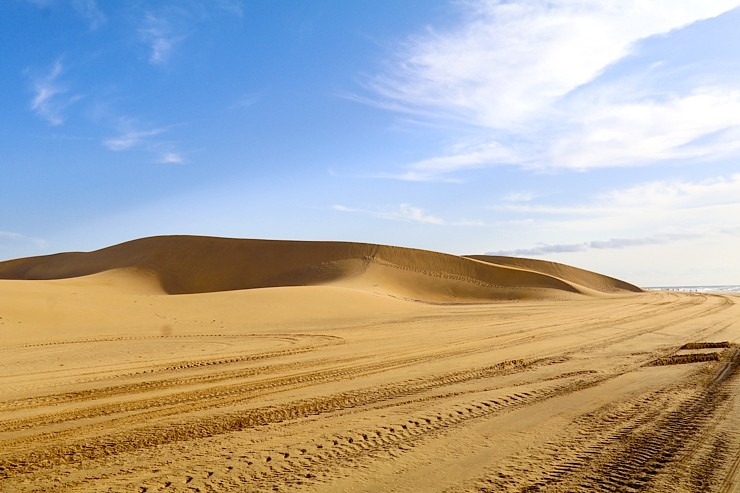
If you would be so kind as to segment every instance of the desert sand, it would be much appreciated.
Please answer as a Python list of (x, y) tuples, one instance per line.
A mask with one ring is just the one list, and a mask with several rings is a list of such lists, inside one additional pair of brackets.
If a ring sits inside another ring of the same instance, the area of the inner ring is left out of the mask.
[(565, 265), (535, 260), (480, 256), (462, 257), (388, 246), (333, 242), (300, 242), (174, 236), (141, 239), (93, 252), (62, 254), (0, 262), (0, 492), (211, 492), (215, 491), (356, 492), (573, 492), (577, 491), (740, 492), (740, 296), (643, 290), (629, 283)]

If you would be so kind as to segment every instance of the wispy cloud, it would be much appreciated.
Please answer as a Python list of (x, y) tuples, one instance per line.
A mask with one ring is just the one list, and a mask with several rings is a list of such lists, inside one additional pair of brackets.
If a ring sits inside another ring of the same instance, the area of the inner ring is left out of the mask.
[(740, 173), (727, 176), (714, 177), (694, 182), (675, 180), (651, 181), (623, 189), (614, 190), (601, 194), (597, 198), (620, 208), (630, 208), (643, 210), (660, 208), (673, 210), (731, 204), (740, 204)]
[(442, 225), (446, 222), (441, 218), (427, 213), (421, 208), (415, 207), (409, 204), (402, 204), (392, 209), (378, 210), (358, 209), (336, 204), (332, 207), (335, 211), (361, 213), (384, 219), (402, 221), (418, 222), (420, 223)]
[[(494, 207), (496, 211), (514, 214), (513, 219), (499, 223), (500, 228), (517, 227), (518, 242), (531, 242), (535, 247), (519, 247), (509, 242), (513, 247), (498, 250), (498, 254), (517, 255), (538, 255), (644, 246), (731, 235), (737, 236), (740, 226), (740, 173), (694, 181), (668, 180), (647, 182), (594, 195), (576, 204), (503, 203)], [(556, 241), (563, 238), (582, 238), (582, 241)], [(541, 238), (555, 239), (553, 243), (536, 240)], [(585, 235), (595, 238), (600, 236), (605, 239), (583, 239)]]
[(118, 124), (119, 130), (119, 135), (102, 140), (103, 145), (110, 150), (116, 152), (135, 150), (143, 150), (155, 155), (154, 161), (161, 164), (184, 164), (186, 160), (183, 154), (177, 150), (174, 141), (163, 141), (158, 138), (170, 130), (173, 126), (159, 127), (144, 126), (129, 118), (121, 118)]
[(374, 209), (364, 209), (349, 207), (342, 205), (335, 205), (331, 207), (337, 211), (351, 213), (358, 213), (382, 219), (388, 220), (420, 223), (425, 224), (452, 226), (482, 226), (486, 225), (482, 221), (474, 220), (466, 220), (450, 221), (429, 213), (422, 208), (411, 205), (406, 203), (402, 203), (397, 206)]
[(40, 248), (47, 246), (47, 241), (42, 239), (30, 237), (19, 233), (3, 231), (0, 231), (0, 245), (4, 244), (13, 243), (28, 243)]
[(407, 166), (407, 171), (396, 176), (396, 178), (413, 181), (424, 181), (437, 180), (450, 172), (484, 167), (492, 162), (509, 163), (521, 161), (515, 151), (496, 142), (492, 141), (472, 146), (465, 145), (465, 150), (456, 145), (453, 151), (440, 156), (422, 160), (411, 164)]
[(63, 113), (65, 109), (82, 97), (78, 95), (68, 95), (68, 89), (60, 83), (59, 78), (63, 74), (64, 68), (62, 62), (57, 60), (52, 66), (50, 71), (44, 76), (38, 77), (33, 80), (33, 96), (30, 106), (33, 111), (41, 118), (54, 126), (58, 126), (64, 123), (64, 117)]
[(181, 153), (172, 151), (168, 151), (162, 153), (157, 161), (161, 164), (185, 164), (185, 158)]
[(635, 52), (638, 43), (657, 34), (666, 34), (700, 20), (711, 19), (740, 5), (737, 0), (667, 2), (663, 1), (594, 2), (585, 0), (528, 0), (517, 2), (474, 0), (461, 3), (464, 19), (457, 28), (443, 32), (431, 30), (408, 41), (398, 53), (391, 69), (366, 82), (375, 97), (374, 103), (390, 110), (415, 114), (422, 120), (446, 119), (489, 131), (488, 146), (477, 145), (409, 164), (397, 178), (421, 177), (430, 180), (458, 171), (510, 163), (529, 168), (562, 168), (589, 169), (594, 167), (642, 165), (665, 159), (708, 158), (737, 151), (740, 129), (740, 96), (736, 81), (701, 72), (669, 89), (657, 82), (661, 75), (676, 68), (650, 60), (627, 75), (609, 73), (609, 69)]
[(148, 61), (154, 65), (164, 65), (170, 60), (177, 47), (198, 30), (198, 26), (204, 23), (214, 22), (222, 20), (224, 16), (242, 17), (244, 13), (244, 3), (239, 0), (186, 0), (177, 2), (150, 2), (147, 13), (140, 20), (138, 31), (139, 41), (146, 45), (149, 51)]
[(570, 204), (554, 204), (536, 203), (527, 197), (523, 200), (512, 200), (511, 195), (504, 197), (500, 203), (491, 207), (492, 210), (503, 211), (521, 214), (545, 216), (601, 216), (634, 214), (649, 218), (662, 213), (674, 213), (696, 209), (708, 209), (725, 205), (740, 205), (740, 173), (727, 176), (713, 177), (698, 181), (660, 180), (642, 183), (625, 188), (611, 190), (591, 196), (586, 203)]
[(95, 0), (73, 0), (72, 4), (75, 10), (83, 17), (88, 20), (90, 24), (90, 28), (94, 30), (102, 26), (107, 20), (107, 18), (100, 8)]
[(141, 41), (147, 45), (150, 51), (149, 62), (156, 65), (164, 64), (170, 57), (173, 49), (175, 45), (184, 39), (184, 36), (175, 34), (173, 25), (168, 19), (163, 16), (150, 13), (144, 18), (142, 27), (138, 30)]
[(590, 250), (602, 250), (621, 249), (633, 247), (665, 244), (698, 238), (703, 235), (686, 233), (684, 234), (665, 234), (648, 237), (634, 238), (613, 238), (606, 240), (597, 240), (580, 243), (560, 244), (549, 244), (541, 243), (534, 247), (530, 248), (525, 248), (487, 252), (486, 255), (523, 256), (541, 256), (551, 254), (582, 252)]
[(150, 138), (161, 134), (165, 132), (168, 128), (155, 128), (143, 130), (129, 128), (116, 137), (109, 138), (104, 140), (103, 143), (109, 150), (116, 151), (123, 151), (139, 147), (146, 143), (151, 143)]
[(582, 96), (577, 111), (580, 120), (573, 131), (563, 133), (553, 138), (547, 151), (550, 162), (555, 166), (564, 168), (585, 169), (622, 166), (636, 166), (669, 160), (705, 159), (722, 157), (733, 154), (740, 149), (740, 92), (733, 87), (717, 86), (707, 86), (694, 88), (687, 94), (673, 94), (666, 98), (634, 95), (628, 100), (603, 101), (601, 94), (594, 101), (592, 96)]

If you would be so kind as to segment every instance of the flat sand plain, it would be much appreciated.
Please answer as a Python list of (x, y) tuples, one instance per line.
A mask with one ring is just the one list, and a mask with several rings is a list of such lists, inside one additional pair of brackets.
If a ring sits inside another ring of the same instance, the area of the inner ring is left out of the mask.
[(270, 287), (173, 295), (164, 291), (159, 276), (121, 268), (73, 278), (40, 280), (0, 280), (0, 492), (132, 491), (141, 492), (283, 491), (288, 492), (572, 492), (579, 491), (740, 492), (740, 296), (697, 293), (655, 292), (492, 300), (485, 303), (434, 303), (401, 299), (379, 289), (388, 273), (323, 285)]

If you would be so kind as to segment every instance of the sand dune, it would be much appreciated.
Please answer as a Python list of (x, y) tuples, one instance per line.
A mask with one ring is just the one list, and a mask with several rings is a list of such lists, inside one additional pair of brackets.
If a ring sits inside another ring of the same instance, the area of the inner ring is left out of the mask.
[[(466, 258), (408, 249), (351, 243), (279, 242), (191, 237), (160, 237), (139, 240), (88, 253), (69, 253), (0, 263), (0, 349), (0, 492), (26, 493), (115, 492), (354, 492), (569, 493), (574, 491), (735, 492), (740, 485), (740, 296), (659, 291), (640, 292), (626, 283), (568, 266), (524, 259)], [(472, 301), (476, 303), (421, 303), (416, 301)]]
[(470, 255), (465, 257), (497, 265), (519, 268), (538, 272), (559, 278), (578, 286), (602, 292), (617, 292), (621, 291), (640, 292), (640, 288), (624, 281), (571, 266), (554, 262), (535, 259), (501, 256), (477, 255)]
[(467, 258), (428, 251), (361, 243), (253, 240), (187, 236), (164, 236), (140, 239), (88, 253), (77, 252), (14, 260), (0, 263), (0, 279), (58, 279), (84, 276), (122, 268), (155, 277), (168, 294), (186, 294), (288, 286), (336, 285), (418, 300), (437, 302), (454, 302), (517, 299), (566, 298), (572, 295), (640, 291), (630, 284), (593, 273), (560, 265), (520, 259), (489, 261), (488, 257)]

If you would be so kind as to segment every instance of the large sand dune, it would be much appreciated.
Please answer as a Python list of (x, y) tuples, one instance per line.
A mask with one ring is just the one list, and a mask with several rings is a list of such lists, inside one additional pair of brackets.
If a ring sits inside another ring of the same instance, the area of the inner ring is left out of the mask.
[(500, 299), (555, 298), (578, 294), (641, 291), (636, 286), (601, 275), (564, 266), (554, 270), (552, 264), (533, 261), (526, 263), (509, 262), (504, 258), (480, 257), (481, 262), (468, 258), (421, 250), (359, 243), (250, 240), (186, 236), (166, 236), (140, 239), (92, 252), (80, 252), (21, 259), (0, 263), (0, 279), (58, 279), (84, 276), (119, 269), (134, 270), (156, 278), (166, 293), (173, 294), (186, 294), (286, 286), (339, 285), (407, 298), (428, 301), (480, 301)]
[[(724, 493), (740, 491), (740, 297), (729, 295), (638, 290), (627, 283), (563, 265), (523, 259), (477, 257), (472, 259), (408, 249), (348, 243), (280, 242), (158, 236), (87, 253), (62, 254), (0, 263), (0, 338), (0, 492), (338, 492), (621, 492)], [(471, 301), (475, 303), (422, 303), (415, 301)]]

